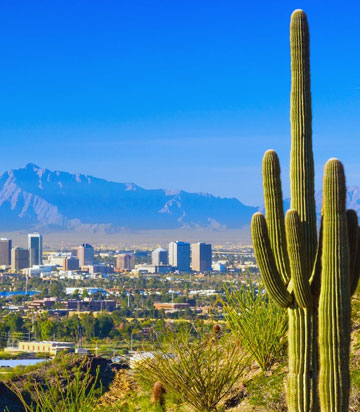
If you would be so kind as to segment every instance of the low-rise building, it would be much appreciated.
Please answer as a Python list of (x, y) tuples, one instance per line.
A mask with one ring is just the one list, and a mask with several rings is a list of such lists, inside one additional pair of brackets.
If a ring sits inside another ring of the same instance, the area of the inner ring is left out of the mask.
[(89, 296), (90, 295), (97, 293), (107, 294), (109, 293), (105, 290), (101, 288), (82, 287), (77, 288), (75, 287), (67, 287), (65, 290), (67, 295), (71, 295), (76, 292), (82, 295), (84, 292), (85, 290)]
[(9, 347), (5, 348), (5, 351), (10, 352), (14, 352), (43, 353), (48, 353), (52, 355), (56, 355), (59, 352), (63, 350), (74, 350), (75, 344), (71, 342), (46, 341), (45, 341), (19, 341), (17, 347)]
[(116, 310), (116, 301), (112, 300), (94, 300), (91, 299), (87, 300), (69, 300), (64, 302), (67, 310), (80, 312), (85, 311), (108, 311), (110, 312)]
[(55, 297), (49, 297), (51, 298), (37, 299), (36, 299), (28, 303), (27, 305), (29, 309), (33, 309), (37, 310), (42, 309), (48, 309), (54, 306), (55, 302), (59, 299)]
[(167, 265), (147, 265), (143, 264), (145, 265), (136, 265), (135, 269), (132, 271), (141, 274), (148, 274), (146, 273), (155, 274), (166, 274), (172, 271), (173, 269), (171, 266)]
[(190, 305), (187, 303), (162, 303), (158, 302), (157, 304), (156, 301), (154, 304), (154, 308), (158, 310), (160, 310), (162, 309), (166, 311), (172, 311), (183, 310), (189, 307)]

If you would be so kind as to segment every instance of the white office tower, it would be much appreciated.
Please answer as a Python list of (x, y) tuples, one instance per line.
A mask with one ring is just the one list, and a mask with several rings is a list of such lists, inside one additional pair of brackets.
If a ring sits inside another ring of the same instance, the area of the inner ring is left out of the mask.
[(35, 265), (41, 265), (42, 263), (42, 235), (38, 233), (33, 233), (35, 234), (28, 234), (28, 239), (29, 261), (29, 267), (33, 267)]
[(212, 248), (211, 244), (208, 244), (200, 242), (191, 245), (192, 259), (191, 266), (193, 271), (199, 271), (197, 272), (206, 271), (212, 271)]
[(168, 263), (168, 251), (162, 248), (156, 248), (152, 253), (152, 265), (157, 266), (167, 265)]
[(173, 242), (170, 242), (169, 247), (169, 265), (175, 268), (180, 271), (186, 272), (190, 271), (190, 244), (186, 242), (177, 241)]
[(94, 263), (94, 251), (93, 247), (89, 244), (84, 243), (78, 247), (77, 256), (79, 260), (79, 263), (80, 267), (83, 266), (92, 266)]

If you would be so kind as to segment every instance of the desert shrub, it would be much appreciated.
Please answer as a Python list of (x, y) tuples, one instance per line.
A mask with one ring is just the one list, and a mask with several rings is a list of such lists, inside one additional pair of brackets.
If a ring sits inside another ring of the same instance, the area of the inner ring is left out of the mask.
[[(159, 412), (159, 408), (151, 402), (149, 396), (140, 395), (118, 403), (114, 405), (110, 406), (102, 407), (94, 410), (101, 412)], [(176, 407), (176, 409), (170, 409), (178, 412), (185, 412), (185, 410), (180, 407)]]
[(237, 344), (227, 336), (217, 337), (212, 332), (191, 340), (189, 334), (174, 335), (169, 345), (159, 347), (153, 353), (153, 359), (145, 359), (137, 364), (137, 376), (144, 382), (151, 386), (157, 381), (161, 382), (172, 401), (184, 403), (199, 412), (214, 412), (218, 410), (219, 403), (223, 400), (243, 374), (247, 364), (247, 359)]
[(268, 370), (274, 362), (280, 359), (285, 352), (286, 344), (287, 319), (287, 314), (268, 298), (267, 294), (262, 292), (262, 285), (255, 287), (250, 281), (247, 285), (243, 285), (237, 290), (232, 290), (226, 289), (225, 297), (220, 301), (223, 307), (225, 318), (228, 322), (232, 331), (237, 337), (244, 348), (252, 357), (263, 371)]
[(21, 354), (15, 353), (11, 353), (3, 351), (0, 351), (0, 359), (5, 360), (10, 360), (17, 359), (20, 355)]
[[(97, 399), (100, 395), (102, 391), (101, 385), (97, 385), (99, 373), (99, 368), (94, 378), (90, 373), (90, 364), (84, 362), (72, 373), (61, 370), (56, 371), (53, 378), (47, 378), (43, 384), (36, 382), (30, 383), (23, 378), (22, 385), (12, 382), (7, 384), (8, 388), (14, 392), (21, 402), (26, 412), (89, 412), (93, 411)], [(24, 393), (28, 392), (32, 393), (33, 398), (31, 402), (25, 401)]]

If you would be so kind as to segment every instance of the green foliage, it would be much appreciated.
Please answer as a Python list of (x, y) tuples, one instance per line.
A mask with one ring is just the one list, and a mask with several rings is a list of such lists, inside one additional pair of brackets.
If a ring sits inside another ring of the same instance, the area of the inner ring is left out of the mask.
[(151, 387), (155, 381), (161, 382), (167, 392), (173, 399), (186, 404), (199, 412), (211, 412), (218, 411), (219, 403), (230, 391), (234, 385), (241, 378), (247, 365), (247, 361), (239, 346), (225, 336), (218, 338), (213, 333), (204, 335), (192, 341), (187, 334), (173, 336), (170, 345), (159, 347), (153, 354), (153, 358), (144, 360), (137, 363), (137, 376)]
[(100, 314), (97, 318), (97, 322), (96, 327), (97, 325), (97, 331), (96, 336), (103, 338), (108, 337), (114, 325), (114, 322), (111, 316), (107, 314)]
[(0, 359), (5, 360), (11, 360), (16, 359), (18, 358), (20, 354), (16, 353), (11, 353), (3, 351), (0, 351)]
[(262, 284), (257, 287), (248, 282), (248, 285), (241, 286), (239, 290), (234, 291), (226, 290), (226, 297), (220, 301), (223, 306), (225, 317), (229, 324), (235, 336), (239, 339), (240, 343), (253, 358), (263, 371), (268, 370), (274, 362), (278, 360), (283, 356), (286, 344), (285, 336), (287, 328), (287, 320), (286, 313), (277, 306), (274, 302), (269, 299), (267, 294), (262, 293)]
[(46, 319), (45, 321), (41, 323), (41, 338), (44, 340), (52, 340), (55, 329), (54, 322), (49, 319)]
[(266, 410), (276, 412), (282, 412), (287, 410), (286, 406), (285, 393), (284, 395), (286, 373), (280, 366), (280, 368), (273, 370), (271, 374), (264, 374), (262, 373), (246, 383), (246, 387), (249, 399), (249, 403), (254, 406), (260, 406), (266, 408)]
[[(105, 407), (101, 406), (102, 407), (94, 410), (99, 410), (99, 412), (162, 412), (157, 405), (155, 405), (150, 401), (150, 397), (146, 394), (147, 395), (141, 395), (137, 394), (124, 401), (121, 401), (114, 405)], [(176, 405), (175, 408), (168, 409), (178, 412), (188, 412), (184, 408), (179, 405)]]
[(23, 318), (18, 314), (12, 313), (8, 315), (5, 320), (6, 327), (11, 331), (9, 332), (21, 332), (24, 322)]
[[(33, 398), (31, 402), (27, 402), (20, 387), (15, 383), (11, 382), (7, 384), (8, 388), (14, 392), (21, 402), (26, 412), (89, 412), (93, 411), (97, 398), (102, 394), (102, 387), (97, 385), (99, 373), (99, 368), (94, 379), (91, 375), (89, 365), (84, 362), (72, 372), (64, 371), (59, 372), (59, 369), (55, 369), (53, 378), (47, 378), (44, 385), (37, 382), (31, 383), (27, 382), (23, 382), (26, 390), (33, 394)], [(84, 367), (86, 371), (84, 375), (83, 371)]]

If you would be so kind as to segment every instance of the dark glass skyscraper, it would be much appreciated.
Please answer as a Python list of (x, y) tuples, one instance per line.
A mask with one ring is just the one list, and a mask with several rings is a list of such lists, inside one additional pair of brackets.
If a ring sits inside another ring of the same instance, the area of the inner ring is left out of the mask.
[(0, 265), (4, 265), (9, 266), (11, 263), (11, 257), (12, 241), (8, 239), (4, 238), (1, 238), (0, 241)]
[(29, 267), (31, 267), (35, 265), (41, 265), (42, 263), (42, 235), (38, 233), (33, 233), (35, 234), (28, 234), (28, 239), (29, 261)]

